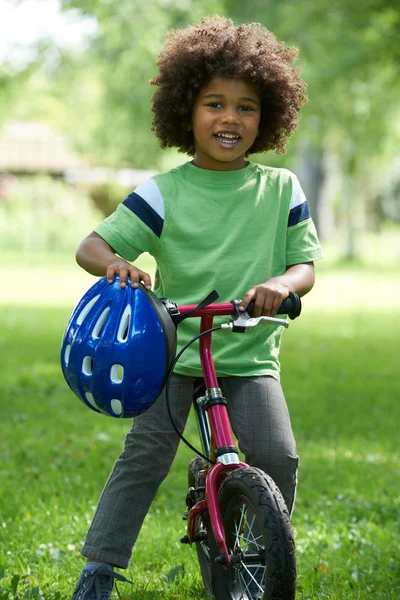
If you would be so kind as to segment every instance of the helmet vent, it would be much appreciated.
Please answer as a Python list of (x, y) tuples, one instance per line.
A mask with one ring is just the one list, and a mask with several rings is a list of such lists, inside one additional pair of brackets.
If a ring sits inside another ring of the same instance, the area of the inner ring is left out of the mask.
[(112, 399), (111, 402), (111, 408), (114, 414), (118, 416), (121, 416), (123, 413), (123, 409), (121, 401), (117, 399)]
[(93, 306), (100, 296), (100, 294), (96, 296), (86, 304), (78, 316), (76, 320), (77, 325), (81, 325), (89, 312)]
[(70, 352), (71, 350), (71, 346), (72, 345), (68, 344), (65, 349), (64, 356), (64, 361), (66, 365), (67, 367), (69, 363)]
[(110, 310), (110, 307), (107, 307), (101, 314), (96, 323), (93, 329), (92, 334), (93, 338), (99, 338), (100, 336), (106, 321), (108, 314)]
[(123, 313), (121, 318), (120, 323), (117, 334), (117, 340), (120, 342), (126, 342), (128, 338), (130, 322), (131, 320), (131, 306), (127, 305)]
[(92, 407), (99, 411), (101, 410), (97, 405), (95, 401), (94, 400), (93, 396), (90, 392), (86, 392), (85, 395), (86, 399)]
[(124, 368), (122, 365), (118, 364), (114, 364), (111, 368), (110, 375), (111, 381), (114, 383), (118, 383), (116, 384), (122, 383), (124, 375)]
[(93, 359), (89, 356), (85, 356), (82, 365), (82, 372), (87, 376), (91, 376), (93, 372)]

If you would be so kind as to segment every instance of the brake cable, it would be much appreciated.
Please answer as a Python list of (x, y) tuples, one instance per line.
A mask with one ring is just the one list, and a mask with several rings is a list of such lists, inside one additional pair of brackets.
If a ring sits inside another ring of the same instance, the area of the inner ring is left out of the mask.
[(180, 358), (185, 351), (190, 345), (201, 337), (209, 333), (222, 329), (221, 325), (209, 329), (202, 332), (197, 335), (186, 344), (180, 351), (175, 358), (169, 370), (169, 371), (166, 383), (166, 402), (168, 414), (169, 418), (174, 429), (177, 434), (182, 441), (193, 451), (199, 456), (206, 460), (210, 464), (215, 464), (215, 462), (193, 446), (183, 435), (179, 430), (174, 421), (172, 414), (170, 405), (169, 390), (171, 380), (174, 368)]

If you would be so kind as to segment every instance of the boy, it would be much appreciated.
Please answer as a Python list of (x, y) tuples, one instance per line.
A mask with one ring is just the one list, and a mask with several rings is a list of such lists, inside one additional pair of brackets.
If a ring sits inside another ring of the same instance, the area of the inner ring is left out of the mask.
[[(273, 316), (291, 290), (303, 296), (314, 286), (314, 261), (323, 256), (306, 200), (296, 177), (288, 171), (248, 162), (247, 155), (272, 149), (284, 153), (286, 140), (296, 128), (299, 109), (305, 103), (305, 84), (291, 64), (297, 51), (286, 47), (258, 23), (235, 27), (229, 19), (213, 16), (197, 25), (169, 33), (158, 60), (159, 73), (152, 83), (157, 88), (153, 97), (153, 128), (163, 147), (173, 146), (193, 157), (192, 161), (147, 181), (126, 198), (116, 211), (80, 244), (76, 256), (78, 264), (97, 277), (106, 275), (110, 282), (119, 274), (121, 286), (143, 284), (149, 289), (153, 286), (149, 275), (131, 264), (145, 250), (157, 260), (154, 292), (181, 304), (196, 303), (216, 288), (223, 303), (241, 296), (243, 311), (253, 298), (255, 302), (254, 316)], [(121, 578), (112, 567), (126, 568), (144, 518), (175, 456), (179, 440), (168, 419), (162, 396), (148, 411), (136, 419), (104, 489), (82, 552), (89, 559), (77, 584), (72, 600), (107, 600), (111, 595), (114, 577)], [(250, 336), (233, 336), (227, 345), (221, 335), (213, 340), (213, 354), (221, 389), (229, 401), (233, 428), (246, 462), (267, 472), (279, 486), (290, 513), (294, 505), (298, 460), (288, 412), (279, 379), (280, 328), (258, 329)], [(172, 409), (176, 424), (182, 432), (190, 409), (195, 380), (203, 375), (195, 349), (191, 346), (175, 370), (171, 385)], [(196, 335), (196, 324), (187, 319), (178, 329), (179, 348)]]

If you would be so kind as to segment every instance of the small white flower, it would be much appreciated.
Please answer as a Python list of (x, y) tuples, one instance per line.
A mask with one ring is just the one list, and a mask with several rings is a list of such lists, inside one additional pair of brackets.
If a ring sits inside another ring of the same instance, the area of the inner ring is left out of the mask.
[(99, 432), (96, 436), (96, 438), (97, 440), (107, 442), (111, 440), (111, 439), (110, 435), (104, 432)]

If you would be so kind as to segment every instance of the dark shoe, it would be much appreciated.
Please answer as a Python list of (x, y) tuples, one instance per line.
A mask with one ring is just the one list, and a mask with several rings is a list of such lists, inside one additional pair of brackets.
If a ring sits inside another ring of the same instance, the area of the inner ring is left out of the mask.
[(103, 563), (99, 563), (99, 565), (93, 569), (84, 568), (81, 573), (73, 594), (72, 600), (110, 600), (115, 579), (126, 582), (132, 583), (122, 575), (114, 571), (112, 567)]

